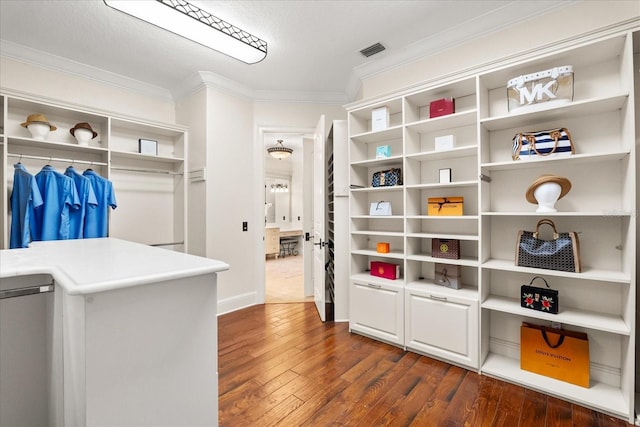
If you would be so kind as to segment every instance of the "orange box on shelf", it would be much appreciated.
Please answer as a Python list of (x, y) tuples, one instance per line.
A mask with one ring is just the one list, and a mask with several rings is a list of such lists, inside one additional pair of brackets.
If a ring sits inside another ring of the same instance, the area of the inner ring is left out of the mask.
[(390, 251), (390, 244), (386, 242), (378, 242), (377, 245), (376, 251), (379, 253), (389, 253)]
[(460, 216), (464, 215), (464, 197), (435, 197), (433, 198), (428, 198), (427, 214), (433, 216)]

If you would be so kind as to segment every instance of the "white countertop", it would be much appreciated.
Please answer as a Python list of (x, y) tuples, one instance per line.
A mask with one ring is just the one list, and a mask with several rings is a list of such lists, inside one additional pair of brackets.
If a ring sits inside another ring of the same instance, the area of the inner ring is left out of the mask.
[(298, 225), (284, 224), (271, 223), (267, 223), (264, 228), (279, 228), (280, 231), (298, 231), (302, 232), (302, 225)]
[(29, 248), (21, 249), (0, 250), (0, 278), (38, 274), (50, 274), (59, 285), (68, 293), (72, 295), (88, 294), (163, 281), (229, 270), (229, 265), (224, 262), (112, 238), (100, 238), (98, 239), (87, 239), (32, 242)]

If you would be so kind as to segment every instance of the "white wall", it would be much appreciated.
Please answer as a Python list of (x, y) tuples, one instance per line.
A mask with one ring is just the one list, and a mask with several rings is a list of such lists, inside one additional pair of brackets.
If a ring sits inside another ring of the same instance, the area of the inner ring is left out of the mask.
[[(253, 160), (253, 103), (250, 99), (213, 88), (207, 89), (207, 190), (206, 209), (201, 212), (206, 218), (206, 253), (208, 257), (222, 260), (230, 264), (231, 269), (218, 277), (219, 290), (218, 297), (221, 311), (228, 311), (227, 307), (234, 308), (245, 306), (255, 293), (255, 269), (253, 265), (256, 249), (253, 236), (263, 231), (263, 224), (252, 220), (255, 205), (254, 201), (252, 164)], [(248, 221), (248, 232), (242, 232), (242, 221)]]
[[(206, 167), (207, 126), (205, 126), (207, 115), (207, 93), (205, 88), (201, 88), (189, 97), (181, 100), (176, 105), (176, 118), (178, 122), (189, 127), (188, 144), (189, 148), (187, 172), (193, 171)], [(209, 180), (194, 182), (188, 182), (188, 215), (187, 219), (188, 235), (188, 253), (206, 257), (206, 217), (203, 213), (204, 209), (203, 201), (206, 200), (207, 189)]]

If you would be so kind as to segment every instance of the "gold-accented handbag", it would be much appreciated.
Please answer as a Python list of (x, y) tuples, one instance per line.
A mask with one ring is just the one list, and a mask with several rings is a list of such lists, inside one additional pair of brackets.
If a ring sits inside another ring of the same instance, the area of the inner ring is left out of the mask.
[(565, 157), (575, 154), (575, 148), (569, 131), (565, 128), (552, 129), (534, 132), (522, 132), (515, 135), (512, 144), (512, 156), (513, 160), (529, 160), (538, 158)]

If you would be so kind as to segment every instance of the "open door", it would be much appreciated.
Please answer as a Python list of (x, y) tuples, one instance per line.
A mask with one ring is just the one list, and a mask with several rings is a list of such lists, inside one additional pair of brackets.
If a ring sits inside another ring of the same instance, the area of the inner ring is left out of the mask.
[(327, 261), (325, 226), (325, 194), (326, 178), (325, 155), (325, 118), (322, 114), (315, 129), (314, 140), (313, 181), (313, 271), (314, 299), (319, 316), (323, 322), (327, 320), (326, 306), (327, 300), (325, 286), (325, 265)]

